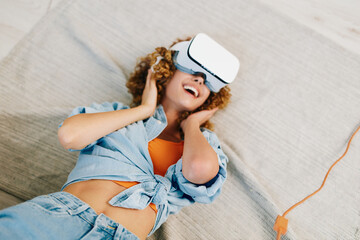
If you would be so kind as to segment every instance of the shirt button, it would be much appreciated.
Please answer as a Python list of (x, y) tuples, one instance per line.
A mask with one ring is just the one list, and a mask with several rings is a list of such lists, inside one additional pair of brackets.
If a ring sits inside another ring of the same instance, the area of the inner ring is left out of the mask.
[(159, 120), (157, 120), (157, 123), (159, 124), (163, 123)]

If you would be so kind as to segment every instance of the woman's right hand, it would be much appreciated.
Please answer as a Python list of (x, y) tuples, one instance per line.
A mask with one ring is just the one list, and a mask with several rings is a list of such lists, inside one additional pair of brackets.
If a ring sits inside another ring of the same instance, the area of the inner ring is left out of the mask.
[(155, 113), (155, 111), (157, 104), (157, 94), (158, 94), (156, 85), (156, 81), (153, 77), (152, 79), (152, 73), (151, 69), (149, 69), (144, 90), (143, 90), (141, 106), (146, 112), (149, 118), (151, 116)]

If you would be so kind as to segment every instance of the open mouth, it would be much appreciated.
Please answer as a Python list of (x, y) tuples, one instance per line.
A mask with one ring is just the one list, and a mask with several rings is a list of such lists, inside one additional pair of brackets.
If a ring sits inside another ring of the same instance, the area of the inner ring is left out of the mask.
[(184, 89), (195, 97), (197, 98), (199, 94), (196, 88), (193, 87), (188, 85), (184, 85)]

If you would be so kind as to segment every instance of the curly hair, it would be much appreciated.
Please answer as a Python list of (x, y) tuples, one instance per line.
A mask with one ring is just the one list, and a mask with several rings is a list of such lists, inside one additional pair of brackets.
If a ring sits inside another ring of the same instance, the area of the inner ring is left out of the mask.
[[(126, 84), (128, 91), (133, 97), (132, 106), (137, 106), (141, 104), (142, 96), (146, 81), (148, 70), (156, 61), (158, 56), (162, 56), (163, 57), (158, 64), (154, 66), (154, 71), (153, 76), (156, 80), (156, 85), (158, 90), (157, 103), (158, 105), (161, 101), (162, 97), (164, 96), (166, 87), (168, 83), (172, 78), (176, 70), (176, 68), (172, 60), (174, 52), (164, 47), (157, 47), (154, 52), (149, 54), (144, 57), (137, 58), (137, 63)], [(224, 86), (218, 93), (210, 92), (210, 94), (206, 101), (198, 108), (191, 112), (183, 112), (178, 120), (178, 125), (191, 114), (203, 110), (209, 110), (218, 107), (222, 110), (230, 101), (231, 94), (229, 86)], [(212, 130), (213, 130), (213, 125), (209, 120), (200, 126)], [(184, 39), (178, 39), (169, 46), (171, 47), (180, 41), (188, 41), (193, 37), (188, 37)]]

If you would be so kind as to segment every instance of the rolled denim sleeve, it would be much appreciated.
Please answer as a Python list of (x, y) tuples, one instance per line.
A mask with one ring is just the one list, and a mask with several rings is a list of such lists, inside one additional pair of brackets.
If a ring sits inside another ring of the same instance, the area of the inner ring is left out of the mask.
[(181, 191), (193, 198), (195, 202), (204, 203), (210, 203), (214, 201), (216, 197), (220, 194), (222, 186), (225, 181), (227, 176), (227, 172), (226, 167), (227, 167), (228, 159), (220, 147), (220, 143), (215, 133), (202, 127), (202, 132), (205, 137), (209, 143), (216, 153), (218, 158), (219, 168), (218, 174), (214, 178), (208, 182), (204, 184), (195, 184), (187, 180), (184, 176), (182, 172), (182, 158), (177, 162), (175, 166), (175, 180)]
[[(105, 102), (101, 104), (96, 103), (92, 103), (90, 106), (79, 106), (73, 109), (69, 116), (66, 118), (68, 118), (75, 115), (85, 113), (94, 113), (112, 111), (124, 109), (129, 108), (128, 106), (120, 102), (111, 102), (113, 103), (107, 102)], [(67, 149), (72, 152), (81, 151), (89, 148), (93, 146), (98, 143), (98, 142), (101, 138), (97, 140), (96, 140), (88, 145), (82, 149), (77, 150), (71, 149)], [(63, 125), (64, 121), (59, 124), (58, 128), (59, 128)]]

